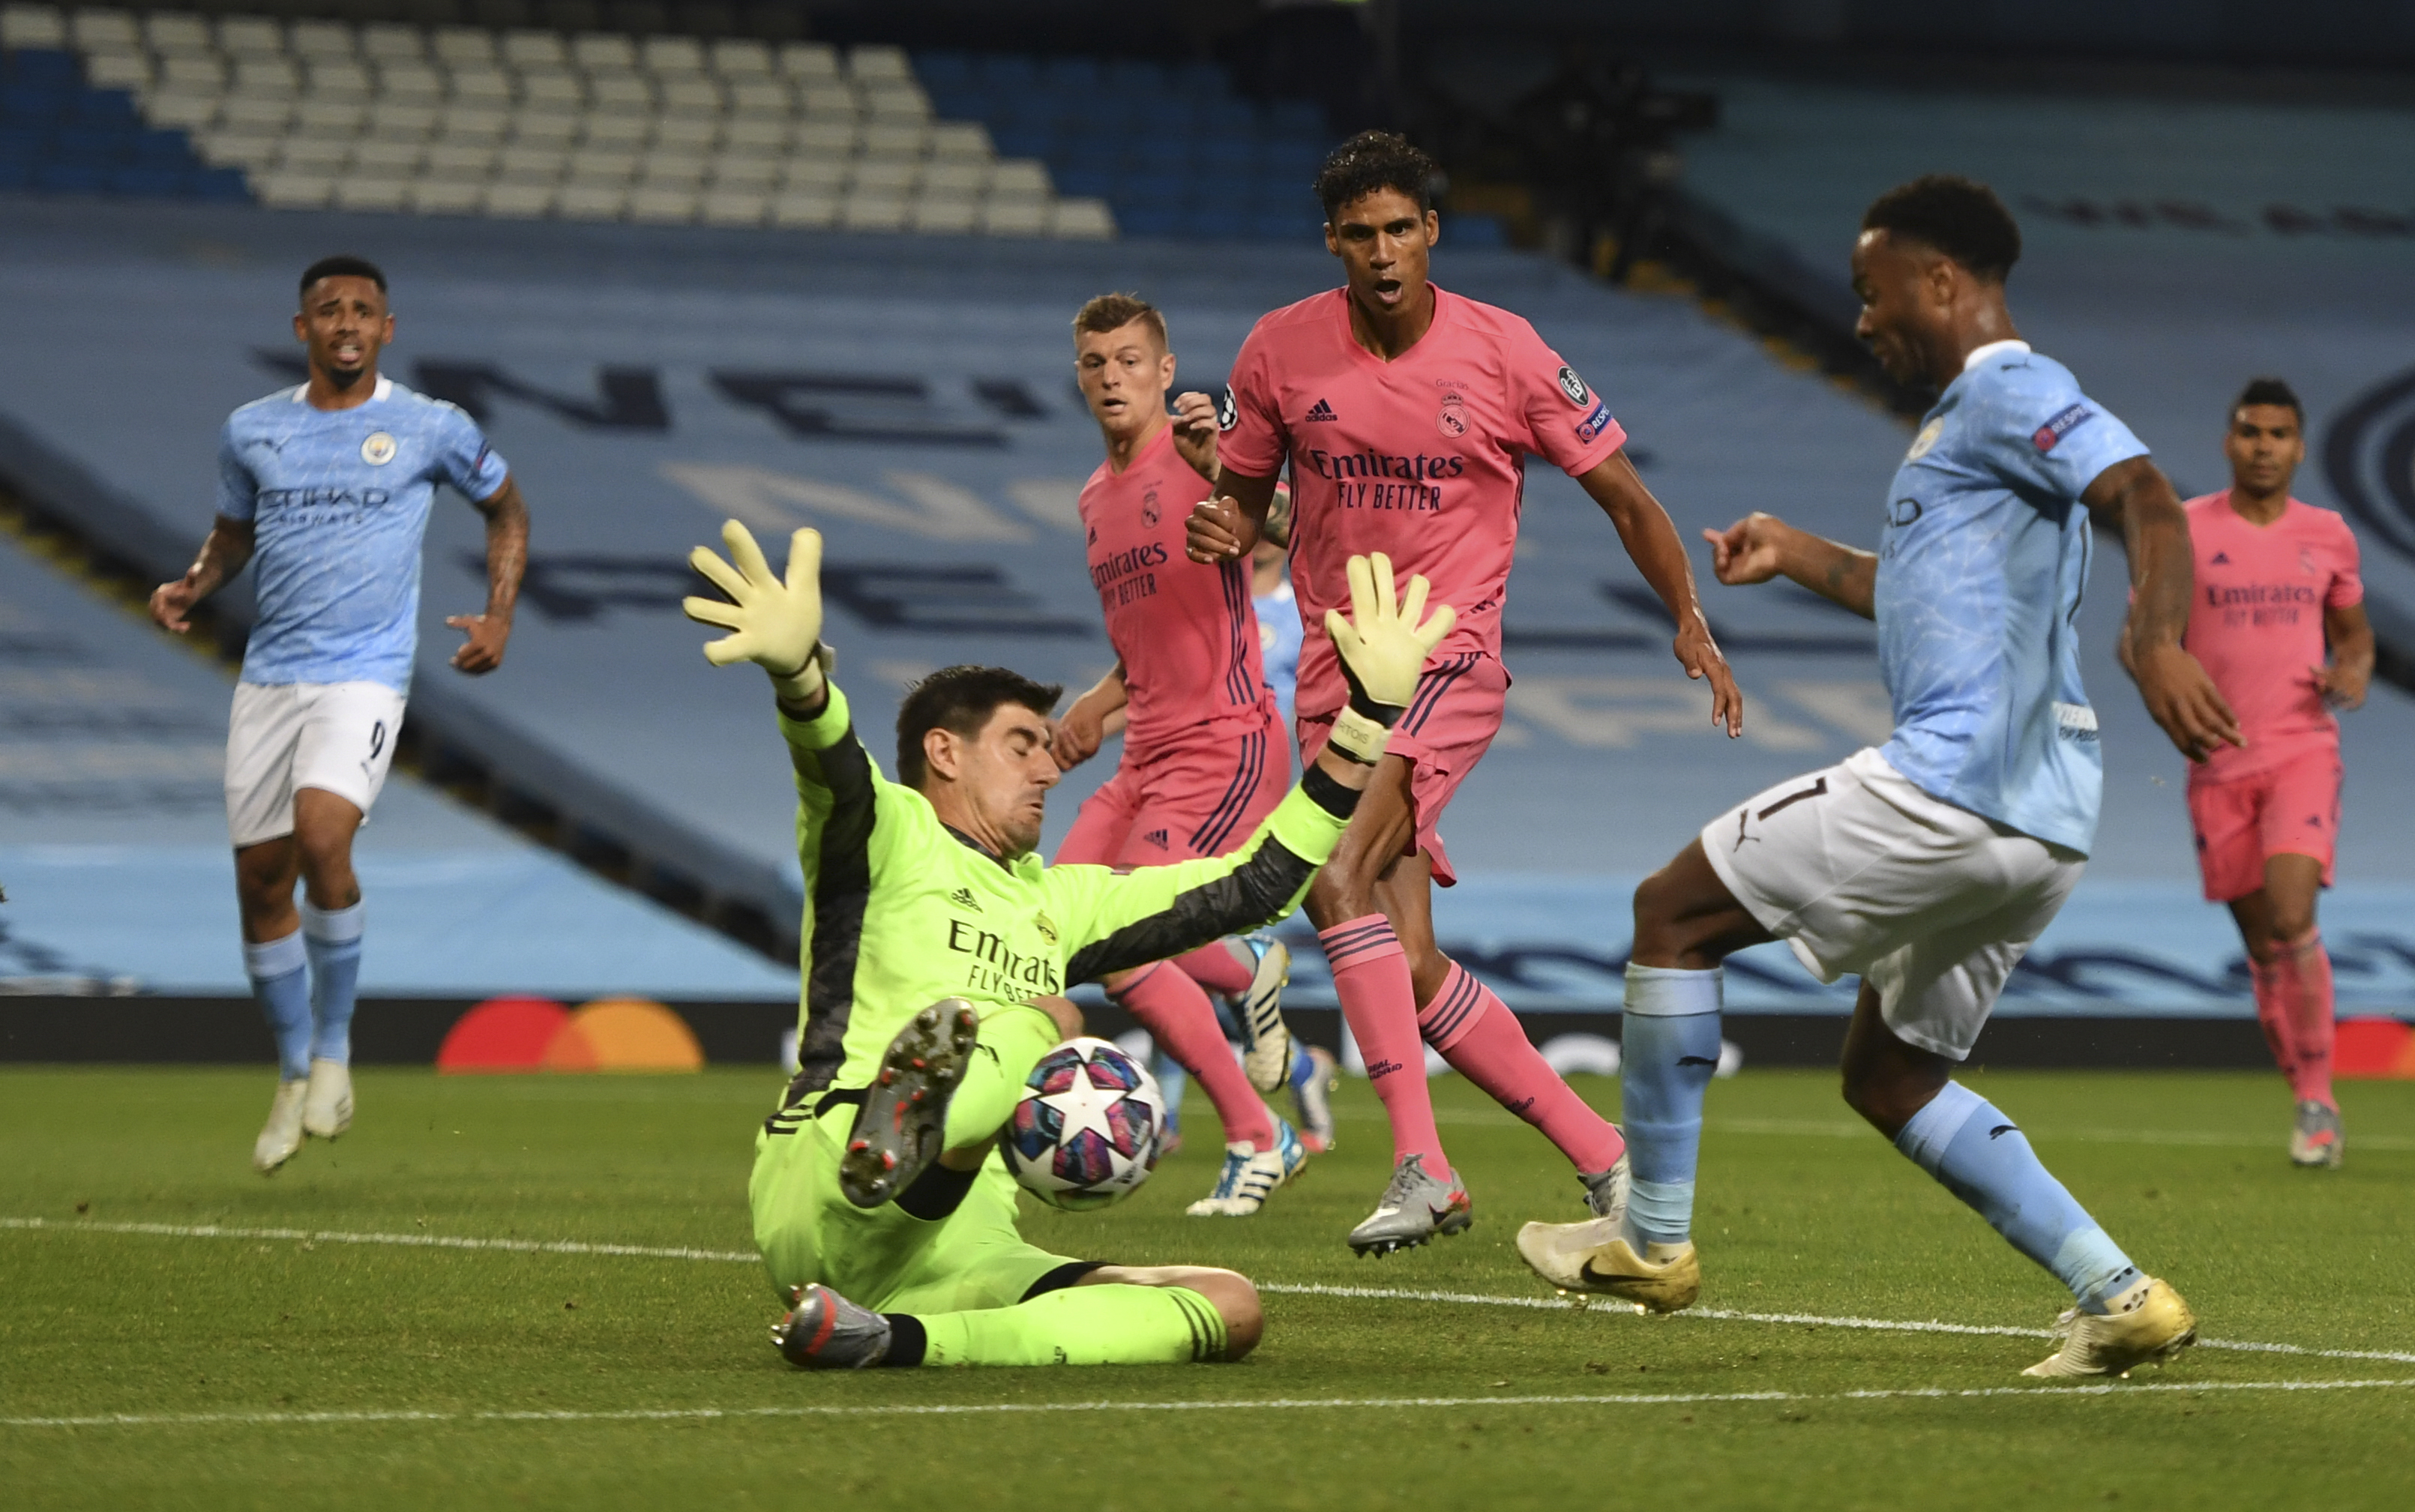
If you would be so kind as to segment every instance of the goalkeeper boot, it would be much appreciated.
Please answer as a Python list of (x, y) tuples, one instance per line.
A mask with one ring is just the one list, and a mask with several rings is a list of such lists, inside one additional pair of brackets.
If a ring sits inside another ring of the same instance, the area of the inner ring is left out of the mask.
[(2288, 1150), (2292, 1164), (2302, 1167), (2339, 1168), (2344, 1160), (2344, 1127), (2338, 1110), (2310, 1099), (2297, 1104), (2295, 1123)]
[(840, 1190), (855, 1206), (879, 1207), (911, 1184), (941, 1154), (948, 1101), (961, 1081), (979, 1031), (979, 1018), (968, 1001), (952, 996), (921, 1010), (892, 1040), (855, 1117), (840, 1164)]
[(2113, 1301), (2108, 1313), (2093, 1313), (2075, 1307), (2062, 1313), (2053, 1331), (2065, 1341), (2056, 1354), (2021, 1372), (2030, 1377), (2125, 1376), (2137, 1364), (2166, 1364), (2197, 1340), (2197, 1321), (2186, 1302), (2166, 1282), (2151, 1277), (2143, 1279)]
[(1472, 1201), (1456, 1171), (1446, 1183), (1424, 1171), (1422, 1155), (1413, 1154), (1399, 1159), (1392, 1177), (1373, 1213), (1350, 1232), (1347, 1241), (1355, 1253), (1381, 1255), (1423, 1245), (1438, 1235), (1456, 1235), (1472, 1225)]
[(304, 1137), (304, 1112), (308, 1082), (302, 1078), (279, 1081), (267, 1121), (256, 1140), (252, 1164), (262, 1175), (273, 1174), (300, 1149)]
[(891, 1346), (892, 1327), (886, 1317), (850, 1302), (824, 1285), (814, 1283), (790, 1289), (790, 1310), (772, 1330), (772, 1340), (790, 1365), (808, 1370), (862, 1369), (881, 1362)]
[(1244, 1217), (1257, 1214), (1273, 1190), (1293, 1178), (1305, 1164), (1309, 1154), (1297, 1131), (1287, 1120), (1275, 1118), (1276, 1141), (1271, 1148), (1259, 1151), (1245, 1144), (1227, 1144), (1222, 1170), (1211, 1194), (1190, 1205), (1186, 1215)]
[(311, 1059), (302, 1114), (302, 1130), (310, 1136), (333, 1141), (348, 1130), (353, 1115), (353, 1098), (348, 1066), (343, 1062), (320, 1056)]
[(1245, 1075), (1260, 1094), (1270, 1094), (1282, 1088), (1293, 1063), (1293, 1040), (1281, 1013), (1281, 993), (1289, 981), (1290, 950), (1270, 934), (1261, 931), (1242, 937), (1240, 943), (1248, 949), (1255, 961), (1252, 979), (1238, 1005), (1248, 1045), (1243, 1057)]
[(1330, 1099), (1339, 1084), (1335, 1056), (1321, 1046), (1307, 1046), (1296, 1051), (1291, 1080), (1293, 1098), (1299, 1118), (1300, 1139), (1311, 1154), (1325, 1154), (1335, 1147), (1338, 1131)]

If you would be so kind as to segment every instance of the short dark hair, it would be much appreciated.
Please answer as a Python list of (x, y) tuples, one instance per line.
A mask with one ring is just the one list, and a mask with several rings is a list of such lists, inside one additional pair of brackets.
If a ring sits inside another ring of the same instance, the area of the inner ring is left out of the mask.
[(1083, 333), (1102, 334), (1113, 332), (1135, 321), (1143, 321), (1148, 325), (1162, 349), (1169, 347), (1166, 326), (1162, 314), (1154, 307), (1134, 293), (1111, 292), (1099, 295), (1087, 302), (1074, 316), (1073, 328), (1077, 337)]
[(944, 728), (968, 740), (978, 735), (1000, 705), (1016, 704), (1043, 716), (1050, 715), (1063, 694), (1061, 684), (1042, 684), (1007, 668), (959, 664), (935, 672), (911, 686), (897, 716), (896, 781), (908, 787), (921, 788), (928, 774), (922, 738), (932, 729)]
[(2002, 284), (2021, 254), (2021, 239), (2018, 223), (1991, 187), (1956, 174), (1928, 174), (1889, 190), (1869, 205), (1862, 223), (1863, 231), (1882, 231), (1921, 242), (1988, 282)]
[(387, 279), (381, 269), (367, 259), (352, 254), (338, 254), (320, 259), (306, 269), (301, 277), (299, 289), (304, 293), (323, 278), (334, 277), (354, 277), (368, 278), (375, 284), (382, 295), (388, 292)]
[(1345, 205), (1371, 193), (1389, 188), (1416, 200), (1421, 214), (1432, 208), (1433, 190), (1441, 170), (1432, 157), (1397, 133), (1366, 129), (1335, 148), (1328, 157), (1313, 185), (1328, 221)]
[(2235, 415), (2238, 411), (2252, 406), (2281, 406), (2289, 408), (2295, 414), (2302, 430), (2304, 423), (2304, 410), (2300, 400), (2287, 382), (2275, 377), (2264, 376), (2251, 379), (2233, 404), (2231, 412)]

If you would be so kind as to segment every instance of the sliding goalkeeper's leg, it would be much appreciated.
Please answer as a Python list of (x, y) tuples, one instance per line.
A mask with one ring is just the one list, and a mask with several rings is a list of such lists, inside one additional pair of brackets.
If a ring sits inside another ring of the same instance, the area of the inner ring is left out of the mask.
[(1238, 1273), (1204, 1267), (1080, 1267), (1088, 1273), (1050, 1289), (1048, 1277), (1025, 1299), (1012, 1307), (942, 1312), (873, 1311), (818, 1283), (797, 1289), (790, 1313), (773, 1329), (773, 1339), (790, 1363), (808, 1369), (860, 1369), (871, 1367), (1161, 1364), (1238, 1359), (1254, 1346), (1262, 1325), (1254, 1289)]

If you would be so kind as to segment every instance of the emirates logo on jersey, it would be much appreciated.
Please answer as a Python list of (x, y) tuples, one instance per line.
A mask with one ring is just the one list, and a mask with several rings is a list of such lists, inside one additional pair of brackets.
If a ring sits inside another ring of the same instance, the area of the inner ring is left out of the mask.
[(1455, 439), (1466, 436), (1470, 427), (1470, 421), (1463, 396), (1454, 391), (1444, 394), (1437, 420), (1438, 428), (1445, 437)]
[(372, 466), (382, 466), (392, 461), (398, 453), (398, 447), (396, 439), (389, 433), (380, 431), (371, 434), (363, 442), (359, 452), (363, 461)]

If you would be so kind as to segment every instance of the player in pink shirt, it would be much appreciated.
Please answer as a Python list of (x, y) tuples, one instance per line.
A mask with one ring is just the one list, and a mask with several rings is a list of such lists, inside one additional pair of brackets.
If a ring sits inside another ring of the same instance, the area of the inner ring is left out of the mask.
[[(1068, 710), (1054, 736), (1057, 759), (1067, 770), (1096, 754), (1111, 719), (1121, 716), (1125, 744), (1117, 772), (1084, 802), (1055, 862), (1153, 866), (1230, 851), (1246, 841), (1289, 789), (1289, 754), (1274, 696), (1264, 684), (1248, 564), (1200, 565), (1184, 556), (1188, 507), (1208, 492), (1218, 452), (1214, 403), (1203, 394), (1185, 394), (1172, 417), (1165, 409), (1176, 368), (1161, 313), (1132, 294), (1105, 294), (1088, 302), (1073, 321), (1077, 382), (1106, 442), (1107, 457), (1080, 492), (1089, 575), (1100, 599), (1118, 664)], [(1188, 1209), (1192, 1216), (1249, 1216), (1305, 1162), (1307, 1152), (1292, 1125), (1272, 1114), (1252, 1087), (1280, 1088), (1293, 1056), (1277, 1001), (1288, 969), (1288, 950), (1267, 935), (1233, 946), (1222, 942), (1105, 980), (1106, 989), (1206, 1090), (1224, 1127), (1227, 1151), (1215, 1190)], [(1235, 1062), (1207, 990), (1226, 997), (1251, 1033), (1246, 1073)]]
[(1742, 700), (1702, 616), (1683, 543), (1622, 452), (1625, 433), (1601, 398), (1517, 315), (1435, 289), (1426, 276), (1439, 224), (1430, 201), (1434, 163), (1400, 137), (1369, 131), (1336, 149), (1318, 178), (1328, 249), (1342, 262), (1346, 285), (1264, 316), (1243, 344), (1225, 399), (1216, 496), (1193, 509), (1188, 544), (1194, 561), (1228, 563), (1249, 555), (1286, 459), (1294, 487), (1293, 577), (1305, 631), (1295, 709), (1301, 752), (1313, 760), (1349, 697), (1325, 617), (1350, 603), (1344, 563), (1352, 553), (1387, 553), (1397, 575), (1421, 574), (1459, 616), (1396, 729), (1359, 814), (1307, 898), (1347, 1022), (1393, 1127), (1396, 1172), (1374, 1213), (1349, 1235), (1354, 1250), (1383, 1253), (1464, 1230), (1473, 1217), (1466, 1189), (1443, 1152), (1424, 1079), (1421, 1037), (1464, 1075), (1544, 1132), (1573, 1162), (1596, 1214), (1614, 1212), (1627, 1189), (1624, 1139), (1550, 1070), (1501, 999), (1436, 948), (1431, 923), (1431, 883), (1455, 880), (1438, 828), (1443, 811), (1497, 733), (1509, 678), (1501, 662), (1501, 621), (1530, 451), (1569, 472), (1604, 511), (1678, 625), (1674, 651), (1690, 677), (1709, 679), (1712, 720), (1740, 734)]
[(2363, 608), (2356, 540), (2340, 516), (2289, 498), (2290, 478), (2304, 455), (2302, 405), (2285, 382), (2258, 378), (2234, 404), (2224, 443), (2233, 487), (2187, 502), (2197, 590), (2185, 640), (2236, 713), (2245, 744), (2217, 747), (2189, 773), (2188, 798), (2206, 897), (2229, 905), (2248, 953), (2259, 1020), (2298, 1102), (2290, 1159), (2302, 1166), (2338, 1166), (2345, 1136), (2332, 1086), (2332, 970), (2315, 921), (2318, 891), (2332, 884), (2342, 774), (2335, 707), (2354, 709), (2363, 702), (2375, 658), (2375, 639)]

